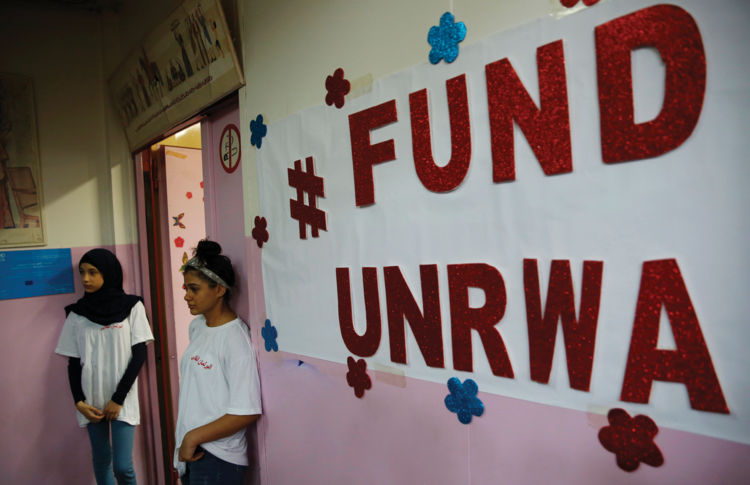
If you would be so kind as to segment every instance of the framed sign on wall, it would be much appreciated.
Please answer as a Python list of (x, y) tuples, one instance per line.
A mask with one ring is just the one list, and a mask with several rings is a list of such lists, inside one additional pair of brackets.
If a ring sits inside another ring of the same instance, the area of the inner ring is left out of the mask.
[(42, 214), (42, 185), (32, 82), (29, 78), (0, 74), (0, 247), (40, 246), (46, 244)]
[(141, 148), (162, 134), (243, 85), (244, 79), (221, 6), (217, 0), (187, 0), (180, 5), (160, 24), (149, 33), (126, 58), (109, 80), (109, 87), (131, 151)]

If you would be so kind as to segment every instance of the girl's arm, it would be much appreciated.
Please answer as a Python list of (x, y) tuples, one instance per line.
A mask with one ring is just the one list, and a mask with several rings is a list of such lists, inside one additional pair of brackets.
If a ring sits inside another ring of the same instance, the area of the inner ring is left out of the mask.
[(245, 428), (259, 418), (260, 414), (252, 415), (237, 415), (227, 414), (212, 422), (198, 428), (192, 430), (186, 434), (182, 442), (179, 452), (178, 460), (182, 462), (199, 460), (203, 455), (203, 452), (195, 453), (197, 446), (204, 443), (213, 441), (230, 436)]
[(135, 381), (147, 357), (147, 350), (145, 341), (132, 346), (132, 356), (123, 376), (120, 381), (113, 396), (104, 409), (104, 413), (107, 419), (111, 421), (116, 420), (126, 397)]
[(95, 423), (101, 421), (104, 416), (101, 411), (85, 402), (85, 395), (82, 389), (82, 379), (81, 381), (82, 368), (79, 357), (69, 357), (68, 371), (69, 383), (74, 399), (76, 407), (88, 420)]
[(122, 405), (147, 358), (147, 352), (146, 343), (142, 342), (132, 346), (132, 356), (127, 368), (117, 387), (117, 388), (111, 399), (117, 404)]
[(81, 358), (69, 357), (68, 368), (68, 373), (69, 383), (75, 404), (81, 401), (85, 401), (85, 395), (82, 388), (82, 373)]

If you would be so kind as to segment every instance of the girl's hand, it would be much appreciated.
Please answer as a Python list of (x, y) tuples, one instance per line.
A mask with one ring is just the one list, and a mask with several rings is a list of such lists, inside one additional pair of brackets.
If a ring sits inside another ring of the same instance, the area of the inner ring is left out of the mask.
[(104, 413), (100, 410), (88, 404), (83, 401), (79, 401), (76, 405), (77, 410), (86, 417), (89, 421), (93, 423), (97, 423), (101, 421), (104, 417)]
[(181, 446), (179, 450), (178, 459), (179, 462), (193, 462), (198, 460), (204, 456), (203, 450), (198, 452), (199, 453), (195, 453), (198, 444), (192, 442), (191, 435), (189, 431), (184, 438)]
[(104, 409), (104, 415), (108, 421), (114, 421), (117, 419), (122, 408), (122, 406), (110, 400)]

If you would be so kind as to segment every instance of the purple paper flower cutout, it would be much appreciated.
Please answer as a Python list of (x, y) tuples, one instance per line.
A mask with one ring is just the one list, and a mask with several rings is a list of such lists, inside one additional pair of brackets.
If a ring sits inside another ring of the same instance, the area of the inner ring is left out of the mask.
[(462, 22), (454, 23), (454, 17), (450, 12), (446, 12), (440, 19), (440, 25), (431, 27), (428, 36), (428, 41), (432, 48), (428, 58), (432, 64), (437, 64), (442, 59), (449, 63), (453, 62), (457, 58), (459, 51), (458, 43), (464, 40), (467, 32), (466, 25)]
[(618, 466), (625, 471), (631, 472), (637, 469), (641, 462), (657, 468), (665, 462), (660, 450), (653, 440), (658, 432), (658, 427), (650, 417), (643, 415), (638, 415), (633, 418), (623, 409), (616, 408), (609, 411), (608, 416), (609, 426), (603, 427), (598, 434), (599, 440), (605, 449), (615, 454)]
[(471, 379), (466, 379), (463, 384), (457, 377), (450, 378), (447, 384), (451, 394), (445, 397), (445, 402), (446, 408), (452, 412), (457, 413), (459, 421), (464, 424), (468, 424), (472, 421), (472, 416), (481, 416), (484, 411), (484, 406), (481, 400), (476, 397), (478, 390), (477, 384)]
[[(566, 7), (567, 8), (572, 8), (580, 1), (578, 0), (560, 0), (562, 5)], [(587, 6), (591, 6), (599, 2), (599, 0), (583, 0), (583, 3)]]
[(263, 248), (262, 247), (264, 243), (268, 242), (269, 238), (269, 234), (267, 230), (267, 222), (265, 217), (256, 216), (254, 220), (254, 224), (255, 226), (252, 231), (252, 236), (256, 241), (259, 248)]
[(350, 92), (351, 86), (350, 81), (344, 79), (344, 72), (342, 68), (337, 68), (333, 75), (334, 76), (328, 76), (325, 83), (326, 88), (328, 92), (326, 96), (325, 101), (328, 106), (334, 105), (339, 109), (343, 107), (345, 103), (345, 96)]
[(365, 359), (360, 359), (356, 362), (353, 357), (349, 356), (347, 362), (349, 370), (346, 376), (348, 385), (354, 389), (356, 397), (361, 398), (364, 396), (365, 390), (368, 390), (373, 386), (370, 378), (366, 371), (367, 365)]

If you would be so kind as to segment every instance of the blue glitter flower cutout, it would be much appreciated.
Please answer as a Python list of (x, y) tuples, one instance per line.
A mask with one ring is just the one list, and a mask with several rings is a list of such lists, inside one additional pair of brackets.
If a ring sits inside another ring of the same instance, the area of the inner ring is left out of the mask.
[(269, 319), (267, 319), (264, 326), (261, 330), (262, 336), (265, 342), (265, 349), (268, 353), (272, 351), (278, 352), (278, 344), (276, 340), (278, 336), (277, 330), (271, 323)]
[(433, 47), (429, 55), (429, 59), (432, 64), (437, 64), (442, 59), (449, 63), (453, 62), (457, 58), (459, 50), (458, 43), (464, 40), (467, 32), (466, 25), (462, 22), (454, 23), (454, 17), (450, 12), (446, 12), (441, 18), (440, 25), (431, 27), (428, 36), (428, 42)]
[(251, 120), (250, 124), (251, 136), (251, 145), (261, 148), (262, 140), (267, 134), (267, 126), (263, 124), (263, 117), (260, 113), (255, 120)]
[(472, 416), (481, 416), (484, 411), (484, 406), (481, 400), (476, 397), (478, 390), (477, 384), (471, 379), (466, 379), (463, 384), (458, 378), (454, 377), (449, 379), (447, 384), (451, 394), (445, 397), (445, 402), (446, 408), (452, 412), (457, 413), (459, 421), (464, 424), (468, 424), (472, 421)]

